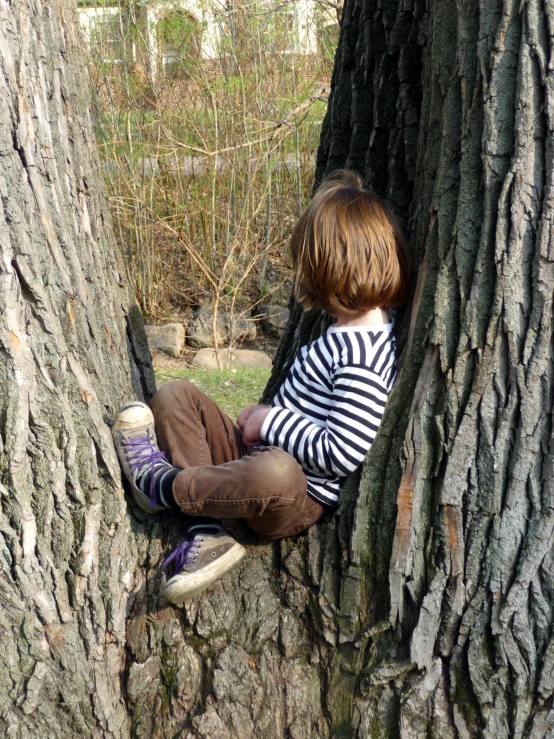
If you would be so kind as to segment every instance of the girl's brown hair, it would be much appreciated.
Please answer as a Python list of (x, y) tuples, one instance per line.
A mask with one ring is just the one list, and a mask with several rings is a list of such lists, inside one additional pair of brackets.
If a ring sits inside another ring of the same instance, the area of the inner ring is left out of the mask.
[(331, 314), (353, 315), (377, 307), (399, 307), (407, 302), (410, 286), (410, 268), (403, 235), (393, 215), (383, 201), (363, 185), (361, 178), (356, 172), (341, 170), (330, 175), (316, 192), (312, 201), (298, 221), (291, 236), (290, 250), (296, 273), (295, 297), (306, 309), (316, 305)]

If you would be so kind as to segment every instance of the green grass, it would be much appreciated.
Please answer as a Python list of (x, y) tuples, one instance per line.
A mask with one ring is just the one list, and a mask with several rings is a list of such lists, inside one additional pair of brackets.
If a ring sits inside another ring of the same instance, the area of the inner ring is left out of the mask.
[(270, 369), (251, 368), (253, 369), (199, 370), (190, 370), (156, 371), (156, 379), (158, 387), (172, 381), (180, 379), (188, 380), (213, 399), (221, 409), (235, 421), (242, 409), (259, 401), (270, 375)]

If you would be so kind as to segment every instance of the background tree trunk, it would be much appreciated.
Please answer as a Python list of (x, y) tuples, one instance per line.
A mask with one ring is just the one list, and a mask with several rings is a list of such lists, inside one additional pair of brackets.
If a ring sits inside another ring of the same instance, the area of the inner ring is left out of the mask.
[[(554, 252), (551, 239), (553, 90), (551, 52), (554, 13), (551, 4), (467, 1), (351, 0), (346, 4), (329, 108), (318, 158), (318, 175), (344, 165), (358, 168), (404, 219), (418, 276), (410, 320), (399, 319), (402, 368), (382, 429), (359, 477), (348, 481), (339, 513), (307, 534), (271, 547), (259, 545), (239, 524), (230, 529), (250, 548), (246, 560), (211, 590), (178, 611), (160, 599), (162, 552), (180, 539), (176, 516), (149, 517), (125, 505), (107, 421), (125, 396), (152, 392), (152, 377), (142, 342), (142, 330), (112, 248), (87, 109), (88, 94), (74, 9), (69, 3), (41, 3), (0, 5), (0, 237), (2, 290), (0, 294), (0, 549), (0, 731), (10, 737), (185, 737), (189, 739), (359, 737), (543, 737), (554, 735), (552, 611), (553, 589), (552, 298)], [(276, 388), (297, 347), (322, 332), (328, 319), (295, 306), (268, 392)]]

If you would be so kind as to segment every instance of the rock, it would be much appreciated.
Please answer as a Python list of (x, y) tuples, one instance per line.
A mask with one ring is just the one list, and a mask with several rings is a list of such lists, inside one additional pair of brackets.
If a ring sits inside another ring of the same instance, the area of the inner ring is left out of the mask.
[(257, 329), (256, 322), (250, 319), (240, 318), (233, 318), (230, 316), (224, 320), (226, 320), (229, 327), (229, 341), (237, 342), (252, 341), (256, 339), (257, 333)]
[(288, 308), (282, 306), (272, 305), (264, 305), (259, 308), (258, 313), (262, 318), (261, 324), (265, 331), (272, 336), (281, 337), (287, 324), (290, 312)]
[[(187, 343), (194, 348), (199, 348), (214, 347), (213, 323), (213, 311), (205, 308), (200, 308), (188, 328)], [(216, 327), (216, 334), (218, 346), (225, 346), (228, 332), (225, 319), (222, 314), (218, 313)]]
[[(257, 332), (255, 322), (249, 319), (234, 317), (227, 313), (218, 312), (217, 319), (216, 332), (218, 347), (228, 345), (232, 339), (233, 342), (251, 341), (255, 339)], [(214, 347), (213, 322), (213, 309), (202, 306), (198, 311), (189, 327), (187, 340), (192, 347), (201, 349)]]
[(185, 341), (185, 330), (182, 324), (176, 323), (157, 326), (145, 326), (146, 333), (149, 347), (158, 349), (167, 353), (175, 357), (179, 357), (183, 349)]
[[(237, 369), (252, 368), (271, 368), (272, 361), (269, 355), (265, 352), (257, 350), (239, 350), (229, 351), (229, 349), (222, 349), (219, 351), (221, 363), (224, 369), (228, 367)], [(217, 361), (214, 348), (204, 348), (197, 352), (192, 361), (193, 366), (202, 369), (218, 369)]]

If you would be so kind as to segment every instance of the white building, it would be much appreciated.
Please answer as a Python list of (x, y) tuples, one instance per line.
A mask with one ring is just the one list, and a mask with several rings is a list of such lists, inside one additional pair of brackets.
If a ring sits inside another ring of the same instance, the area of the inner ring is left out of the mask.
[[(217, 58), (234, 40), (233, 35), (237, 33), (233, 6), (220, 0), (151, 0), (141, 6), (140, 17), (133, 17), (124, 4), (108, 0), (101, 4), (92, 0), (81, 0), (78, 6), (79, 18), (85, 39), (101, 56), (102, 61), (117, 63), (127, 55), (135, 55), (137, 46), (148, 49), (151, 70), (162, 70), (170, 74), (174, 65), (188, 55), (208, 60)], [(268, 48), (280, 53), (310, 56), (318, 53), (318, 27), (322, 28), (321, 5), (311, 0), (292, 0), (288, 3), (278, 2), (274, 5), (265, 0), (252, 7), (252, 14), (259, 19), (259, 26), (267, 36)], [(328, 27), (331, 21), (324, 19), (323, 26)]]

